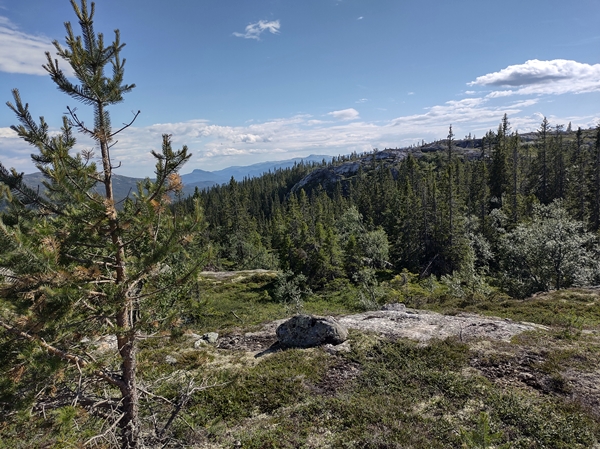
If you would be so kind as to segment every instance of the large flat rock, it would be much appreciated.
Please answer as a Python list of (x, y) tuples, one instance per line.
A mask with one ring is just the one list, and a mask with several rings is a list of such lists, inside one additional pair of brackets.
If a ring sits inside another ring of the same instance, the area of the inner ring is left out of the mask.
[(422, 310), (398, 308), (401, 310), (383, 310), (339, 317), (338, 322), (347, 328), (373, 332), (389, 337), (406, 338), (417, 341), (424, 342), (434, 338), (443, 339), (455, 335), (463, 340), (469, 340), (481, 338), (487, 339), (508, 340), (513, 336), (525, 331), (537, 329), (544, 327), (530, 323), (521, 323), (510, 320), (463, 313), (453, 316)]

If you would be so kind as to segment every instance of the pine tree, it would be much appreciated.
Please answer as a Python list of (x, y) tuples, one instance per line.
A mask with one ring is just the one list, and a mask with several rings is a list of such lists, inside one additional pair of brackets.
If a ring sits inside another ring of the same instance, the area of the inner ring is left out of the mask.
[(586, 176), (585, 178), (586, 171), (587, 153), (583, 143), (583, 131), (579, 126), (576, 133), (575, 148), (575, 171), (574, 175), (575, 179), (574, 187), (577, 206), (576, 218), (581, 221), (584, 221), (586, 217), (586, 204), (585, 199), (586, 185)]
[(448, 174), (448, 187), (447, 191), (448, 195), (448, 211), (449, 217), (448, 221), (449, 231), (449, 239), (448, 244), (451, 248), (453, 244), (454, 230), (454, 212), (455, 208), (454, 187), (454, 182), (452, 158), (452, 153), (453, 139), (454, 135), (452, 130), (452, 126), (450, 124), (447, 140), (448, 162), (447, 168)]
[(490, 194), (497, 207), (502, 207), (502, 197), (510, 183), (508, 176), (508, 150), (509, 130), (510, 128), (506, 113), (498, 129), (496, 144), (491, 155), (490, 178)]
[[(70, 65), (77, 83), (73, 82), (48, 52), (45, 68), (60, 91), (93, 110), (93, 127), (88, 127), (72, 107), (63, 119), (61, 132), (52, 134), (43, 116), (37, 124), (17, 90), (13, 91), (14, 103), (8, 103), (21, 124), (12, 128), (23, 139), (39, 150), (31, 158), (44, 177), (45, 197), (24, 186), (23, 176), (0, 165), (0, 180), (4, 185), (2, 192), (9, 205), (0, 222), (0, 267), (8, 269), (14, 282), (1, 284), (0, 325), (5, 332), (0, 338), (4, 340), (10, 335), (15, 344), (28, 345), (45, 351), (47, 367), (57, 367), (56, 359), (62, 360), (62, 369), (73, 374), (73, 394), (81, 404), (88, 404), (92, 412), (104, 409), (116, 411), (114, 426), (120, 429), (121, 447), (136, 448), (142, 446), (139, 391), (137, 383), (137, 341), (149, 325), (150, 315), (160, 313), (161, 293), (178, 291), (197, 269), (197, 262), (169, 267), (165, 276), (165, 262), (185, 259), (184, 247), (193, 240), (192, 233), (200, 222), (199, 208), (185, 218), (174, 216), (177, 209), (169, 206), (170, 199), (181, 190), (182, 184), (177, 172), (190, 157), (186, 147), (176, 151), (172, 149), (169, 136), (163, 136), (162, 153), (152, 152), (157, 161), (154, 181), (147, 179), (139, 184), (137, 193), (118, 208), (113, 195), (114, 166), (110, 155), (116, 136), (134, 121), (116, 131), (112, 129), (109, 107), (120, 102), (135, 86), (123, 83), (125, 61), (120, 58), (122, 47), (118, 30), (112, 43), (106, 47), (102, 34), (96, 34), (93, 24), (94, 2), (89, 9), (86, 0), (80, 5), (70, 0), (82, 30), (82, 36), (75, 36), (70, 23), (66, 23), (66, 48), (54, 42), (59, 57)], [(113, 358), (102, 362), (94, 360), (80, 343), (82, 336), (116, 335), (118, 349)], [(97, 168), (92, 151), (75, 152), (74, 130), (93, 139), (100, 152), (101, 168)], [(79, 375), (91, 380), (77, 383)]]
[(538, 159), (539, 185), (537, 195), (539, 200), (544, 204), (550, 203), (549, 187), (549, 142), (550, 124), (545, 116), (537, 132), (538, 134)]
[(595, 131), (595, 143), (593, 148), (591, 161), (589, 169), (589, 187), (588, 191), (590, 207), (590, 226), (592, 231), (598, 231), (600, 228), (600, 124), (598, 124)]

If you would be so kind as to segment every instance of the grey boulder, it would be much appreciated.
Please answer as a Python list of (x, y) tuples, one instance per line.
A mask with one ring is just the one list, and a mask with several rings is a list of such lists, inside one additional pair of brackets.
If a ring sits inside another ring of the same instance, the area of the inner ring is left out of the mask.
[(203, 339), (209, 343), (213, 344), (217, 342), (219, 335), (218, 333), (214, 332), (208, 332), (203, 335), (202, 338)]
[(206, 333), (201, 336), (194, 334), (197, 338), (194, 343), (194, 348), (199, 349), (206, 345), (216, 343), (219, 337), (219, 334), (215, 332), (210, 332)]
[(296, 315), (277, 327), (276, 334), (280, 344), (285, 347), (294, 347), (305, 348), (318, 346), (326, 344), (336, 345), (342, 343), (347, 339), (348, 333), (346, 327), (337, 322), (333, 317), (318, 317), (306, 315)]

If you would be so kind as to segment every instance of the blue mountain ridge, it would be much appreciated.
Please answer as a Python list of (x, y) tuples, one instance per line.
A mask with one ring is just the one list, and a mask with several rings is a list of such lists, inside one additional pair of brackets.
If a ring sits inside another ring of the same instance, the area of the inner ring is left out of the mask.
[(212, 172), (199, 169), (195, 169), (190, 173), (181, 176), (186, 191), (193, 190), (197, 187), (201, 189), (229, 182), (232, 177), (237, 181), (241, 181), (245, 178), (251, 178), (260, 176), (265, 173), (279, 169), (289, 168), (300, 162), (309, 163), (319, 163), (324, 160), (327, 162), (331, 161), (332, 156), (322, 155), (311, 155), (307, 157), (300, 157), (287, 160), (262, 162), (246, 166), (233, 166)]
[[(300, 162), (309, 163), (315, 162), (319, 163), (324, 160), (329, 162), (333, 157), (324, 155), (311, 155), (304, 158), (295, 158), (287, 160), (263, 162), (254, 164), (247, 166), (234, 166), (212, 172), (199, 169), (195, 169), (190, 173), (181, 175), (184, 186), (183, 195), (190, 195), (194, 193), (196, 186), (201, 190), (207, 188), (217, 185), (229, 182), (232, 177), (238, 181), (248, 178), (257, 177), (269, 171), (291, 167)], [(126, 197), (137, 191), (137, 182), (142, 179), (113, 174), (113, 190), (116, 201), (120, 201)], [(27, 185), (32, 188), (43, 192), (44, 188), (42, 184), (43, 175), (39, 172), (24, 175), (24, 180)]]

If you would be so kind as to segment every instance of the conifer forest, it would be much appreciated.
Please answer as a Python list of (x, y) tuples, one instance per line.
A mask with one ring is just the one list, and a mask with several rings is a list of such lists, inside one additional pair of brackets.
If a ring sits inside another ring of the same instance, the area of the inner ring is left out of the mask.
[[(402, 150), (384, 150), (362, 155), (341, 156), (322, 166), (299, 166), (203, 191), (195, 194), (201, 201), (208, 225), (204, 238), (212, 250), (209, 263), (228, 264), (236, 269), (253, 268), (277, 268), (305, 276), (311, 287), (318, 289), (341, 276), (354, 283), (362, 270), (388, 269), (398, 273), (405, 271), (424, 277), (432, 275), (450, 280), (470, 295), (478, 295), (491, 285), (515, 297), (523, 298), (536, 292), (598, 283), (596, 236), (599, 228), (600, 130), (574, 130), (543, 120), (537, 132), (522, 136), (511, 130), (509, 118), (504, 115), (496, 131), (490, 131), (481, 139), (469, 138), (455, 142), (451, 127), (447, 138), (435, 143)], [(353, 174), (333, 182), (325, 174), (353, 164), (357, 166)], [(321, 170), (323, 183), (311, 182), (298, 189), (305, 177)]]

